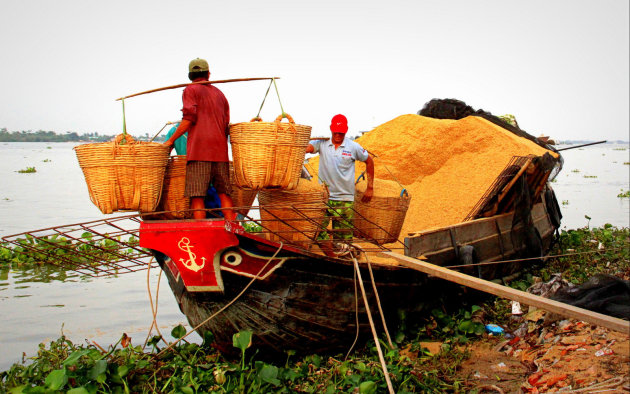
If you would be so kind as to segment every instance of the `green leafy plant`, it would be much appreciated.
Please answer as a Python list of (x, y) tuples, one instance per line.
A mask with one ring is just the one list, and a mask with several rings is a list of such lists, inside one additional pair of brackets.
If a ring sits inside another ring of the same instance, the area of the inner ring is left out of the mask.
[[(245, 370), (245, 354), (247, 349), (251, 346), (252, 336), (252, 332), (245, 330), (246, 331), (241, 331), (233, 335), (233, 346), (241, 350), (241, 370)], [(239, 388), (244, 391), (245, 385), (244, 381), (245, 375), (241, 373), (240, 377), (240, 381)]]
[(27, 167), (27, 168), (16, 171), (19, 173), (34, 173), (36, 172), (36, 168), (34, 167)]
[[(83, 232), (80, 241), (70, 239), (58, 234), (47, 236), (34, 237), (28, 234), (23, 238), (16, 239), (14, 244), (0, 243), (0, 264), (14, 264), (18, 266), (33, 266), (48, 263), (56, 264), (61, 256), (64, 261), (69, 261), (82, 265), (96, 265), (119, 260), (125, 256), (132, 256), (138, 252), (131, 248), (124, 249), (116, 240), (106, 238), (96, 239), (95, 234), (88, 232)], [(131, 246), (137, 246), (139, 242), (137, 237), (131, 236), (123, 242)]]
[(505, 115), (500, 115), (499, 118), (505, 122), (515, 127), (518, 127), (518, 124), (516, 118), (513, 114), (503, 114)]
[[(363, 393), (386, 392), (387, 388), (375, 343), (369, 341), (345, 359), (343, 355), (317, 354), (295, 357), (295, 351), (287, 350), (287, 357), (279, 362), (255, 360), (257, 354), (251, 331), (242, 331), (233, 336), (233, 346), (241, 352), (235, 359), (220, 354), (210, 346), (214, 339), (213, 333), (205, 332), (202, 345), (182, 341), (160, 354), (158, 345), (162, 338), (156, 335), (148, 341), (146, 350), (131, 344), (131, 339), (124, 334), (116, 344), (104, 349), (92, 344), (75, 345), (63, 336), (47, 345), (40, 344), (37, 355), (27, 362), (17, 363), (0, 373), (0, 392), (21, 392), (118, 393), (133, 392), (194, 393), (263, 392), (286, 393), (300, 392), (315, 393)], [(510, 300), (492, 298), (463, 308), (460, 297), (454, 308), (439, 302), (439, 307), (428, 310), (417, 325), (410, 322), (404, 312), (399, 313), (402, 322), (395, 337), (396, 347), (392, 349), (381, 339), (391, 380), (396, 392), (469, 392), (472, 388), (455, 376), (461, 365), (470, 355), (460, 344), (484, 338), (484, 323), (494, 323), (506, 328), (511, 324)], [(556, 272), (577, 285), (598, 273), (624, 275), (630, 272), (630, 229), (607, 226), (561, 231), (546, 265), (535, 266), (509, 284), (512, 288), (525, 289), (538, 277), (546, 281)], [(426, 339), (443, 342), (438, 352), (432, 353), (422, 345)], [(183, 338), (186, 330), (182, 325), (171, 330), (172, 337)], [(86, 233), (83, 240), (96, 242), (94, 234)], [(0, 248), (0, 255), (14, 252)], [(25, 238), (24, 242), (36, 242)]]
[(243, 222), (242, 225), (246, 232), (251, 233), (263, 232), (262, 231), (262, 226), (255, 222), (254, 222), (246, 221), (248, 222)]
[(623, 189), (621, 189), (621, 193), (618, 194), (617, 197), (622, 198), (630, 198), (630, 190), (626, 190), (624, 193)]
[(481, 312), (481, 306), (473, 305), (470, 311), (462, 309), (453, 314), (440, 309), (433, 309), (428, 323), (418, 331), (419, 338), (423, 336), (436, 336), (441, 339), (445, 339), (457, 343), (466, 343), (469, 336), (479, 336), (485, 332), (485, 328), (484, 324), (480, 322), (477, 315)]

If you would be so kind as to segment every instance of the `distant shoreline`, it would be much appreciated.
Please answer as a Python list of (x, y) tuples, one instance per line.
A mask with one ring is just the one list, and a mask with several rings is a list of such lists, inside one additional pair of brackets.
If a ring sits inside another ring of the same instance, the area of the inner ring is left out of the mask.
[[(585, 144), (594, 142), (598, 142), (594, 140), (567, 140), (565, 141), (557, 141), (556, 145), (570, 145)], [(630, 141), (616, 140), (611, 140), (606, 142), (602, 144), (630, 144)]]

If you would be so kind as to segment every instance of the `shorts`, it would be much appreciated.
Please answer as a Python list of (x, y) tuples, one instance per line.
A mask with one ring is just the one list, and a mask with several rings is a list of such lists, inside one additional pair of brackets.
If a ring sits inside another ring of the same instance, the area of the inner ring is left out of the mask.
[(188, 161), (186, 167), (186, 182), (184, 195), (187, 197), (205, 197), (211, 184), (216, 190), (218, 194), (231, 194), (231, 187), (229, 169), (229, 162)]
[(345, 241), (352, 240), (353, 236), (354, 201), (342, 201), (328, 200), (328, 207), (322, 227), (322, 230), (316, 239), (321, 240), (327, 240), (331, 238), (327, 231), (327, 227), (332, 219), (332, 238), (335, 240), (343, 240)]

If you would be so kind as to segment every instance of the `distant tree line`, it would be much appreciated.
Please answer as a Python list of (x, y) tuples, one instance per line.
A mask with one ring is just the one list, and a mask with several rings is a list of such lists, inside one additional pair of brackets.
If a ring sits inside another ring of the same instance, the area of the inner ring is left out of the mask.
[[(108, 135), (100, 134), (97, 132), (79, 134), (75, 132), (67, 132), (62, 134), (58, 134), (52, 131), (45, 131), (41, 130), (35, 131), (17, 131), (9, 132), (5, 127), (0, 130), (0, 142), (79, 142), (83, 141), (98, 142), (105, 142), (110, 141), (115, 138), (115, 135)], [(148, 133), (142, 136), (132, 136), (137, 140), (150, 140)], [(153, 141), (164, 141), (164, 136), (160, 135)]]

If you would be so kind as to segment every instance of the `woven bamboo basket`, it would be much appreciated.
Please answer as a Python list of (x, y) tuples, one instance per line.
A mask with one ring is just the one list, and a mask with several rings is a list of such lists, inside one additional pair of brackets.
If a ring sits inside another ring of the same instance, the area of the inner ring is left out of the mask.
[(230, 179), (232, 187), (231, 196), (233, 203), (235, 207), (243, 207), (237, 211), (237, 212), (245, 216), (249, 213), (249, 207), (251, 207), (255, 200), (258, 194), (258, 190), (252, 189), (246, 189), (241, 187), (237, 185), (235, 176), (234, 171), (234, 166), (232, 161), (230, 164)]
[(354, 206), (355, 212), (354, 222), (355, 232), (355, 236), (366, 239), (366, 240), (379, 245), (396, 242), (400, 234), (412, 196), (403, 188), (398, 197), (384, 196), (379, 196), (377, 187), (374, 191), (375, 193), (368, 203), (361, 202), (365, 188), (364, 186), (362, 192), (358, 186), (355, 190), (355, 202)]
[(311, 126), (307, 126), (296, 124), (290, 115), (285, 114), (289, 123), (282, 123), (282, 115), (278, 116), (274, 122), (263, 122), (257, 118), (249, 122), (238, 123), (230, 125), (230, 135), (236, 183), (239, 187), (254, 189), (278, 188), (288, 190), (296, 188), (299, 180), (307, 146), (310, 138)]
[(259, 192), (259, 196), (261, 223), (264, 231), (269, 233), (267, 238), (272, 241), (293, 243), (307, 249), (320, 232), (326, 209), (329, 194), (327, 188), (316, 181), (308, 181), (302, 178), (294, 190), (263, 190)]
[(164, 186), (160, 202), (156, 211), (169, 211), (158, 215), (160, 219), (185, 219), (193, 217), (190, 210), (190, 198), (184, 196), (186, 180), (186, 165), (187, 161), (185, 155), (178, 155), (176, 156), (170, 156), (164, 179)]
[[(190, 207), (190, 198), (184, 196), (185, 191), (186, 167), (187, 160), (185, 155), (170, 156), (165, 176), (164, 183), (164, 187), (159, 205), (156, 211), (168, 211), (161, 214), (157, 214), (155, 218), (164, 219), (187, 219), (192, 217), (192, 211), (189, 211)], [(254, 202), (258, 191), (243, 189), (235, 185), (234, 181), (233, 166), (230, 162), (230, 179), (232, 187), (232, 191), (231, 196), (235, 207), (244, 207), (236, 212), (245, 216), (249, 212), (249, 208)]]
[(129, 134), (120, 134), (111, 142), (79, 145), (74, 148), (81, 168), (84, 174), (91, 200), (105, 215), (117, 211), (128, 211), (153, 212), (157, 206), (161, 195), (165, 170), (168, 162), (169, 149), (162, 144), (158, 143), (135, 141)]

